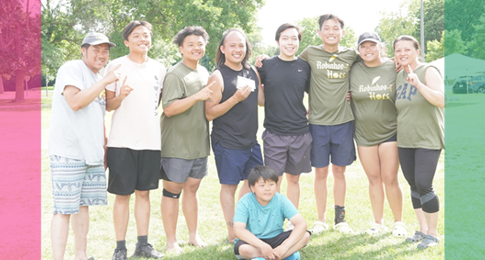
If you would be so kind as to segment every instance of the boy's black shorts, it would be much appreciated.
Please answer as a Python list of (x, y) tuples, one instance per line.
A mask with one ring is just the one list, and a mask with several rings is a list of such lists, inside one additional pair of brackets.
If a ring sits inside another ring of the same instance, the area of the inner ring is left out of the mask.
[[(270, 245), (273, 249), (277, 247), (283, 243), (291, 234), (292, 230), (288, 230), (288, 231), (283, 232), (276, 236), (272, 238), (266, 239), (260, 239), (264, 242)], [(241, 245), (247, 244), (249, 244), (241, 240), (239, 240), (235, 243), (234, 248), (234, 252), (236, 256), (240, 255), (238, 250)], [(310, 231), (306, 231), (309, 232), (311, 236), (311, 232)]]

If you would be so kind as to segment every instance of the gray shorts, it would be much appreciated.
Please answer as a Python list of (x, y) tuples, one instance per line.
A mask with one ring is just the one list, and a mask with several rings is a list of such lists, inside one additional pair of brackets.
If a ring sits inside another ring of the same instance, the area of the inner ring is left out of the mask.
[(201, 179), (208, 174), (208, 165), (207, 167), (208, 158), (207, 157), (190, 160), (183, 159), (177, 158), (170, 158), (162, 157), (160, 164), (160, 173), (161, 179), (168, 181), (179, 183), (185, 183), (188, 177), (196, 179)]
[(284, 172), (294, 175), (299, 175), (302, 173), (307, 173), (311, 172), (311, 158), (310, 154), (311, 150), (312, 138), (311, 134), (307, 133), (302, 135), (290, 136), (277, 135), (265, 130), (262, 136), (264, 148), (264, 164), (273, 168), (279, 176), (282, 176)]

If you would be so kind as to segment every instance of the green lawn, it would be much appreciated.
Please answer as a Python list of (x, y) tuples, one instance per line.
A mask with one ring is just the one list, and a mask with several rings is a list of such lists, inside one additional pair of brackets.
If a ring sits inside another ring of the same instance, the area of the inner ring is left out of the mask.
[[(301, 250), (302, 259), (444, 259), (444, 242), (435, 247), (425, 250), (416, 250), (416, 244), (408, 244), (401, 238), (395, 238), (389, 234), (373, 237), (361, 233), (368, 229), (373, 220), (368, 191), (368, 181), (358, 160), (347, 168), (347, 182), (346, 217), (347, 221), (356, 233), (351, 235), (344, 235), (332, 230), (312, 238), (308, 246)], [(209, 246), (202, 249), (198, 249), (181, 242), (185, 253), (178, 256), (167, 254), (164, 259), (236, 259), (233, 253), (233, 245), (224, 242), (227, 237), (225, 225), (219, 201), (219, 185), (213, 155), (209, 159), (209, 174), (202, 182), (199, 192), (199, 232), (202, 238)], [(90, 228), (88, 239), (88, 256), (93, 256), (97, 259), (110, 259), (116, 244), (112, 219), (112, 207), (114, 200), (114, 195), (108, 194), (109, 205), (104, 207), (91, 207)], [(50, 238), (50, 223), (52, 215), (51, 185), (47, 151), (48, 128), (50, 121), (50, 108), (45, 105), (42, 109), (42, 259), (53, 259)], [(149, 241), (158, 251), (163, 251), (166, 239), (164, 234), (160, 211), (161, 189), (151, 192), (151, 219), (149, 235)], [(301, 176), (301, 193), (300, 212), (311, 228), (317, 217), (313, 188), (314, 172)], [(408, 233), (412, 234), (418, 227), (410, 201), (409, 187), (399, 171), (401, 185), (404, 192), (404, 221), (407, 225)], [(444, 163), (442, 154), (438, 167), (434, 183), (435, 188), (440, 198), (441, 206), (441, 212), (444, 212)], [(136, 241), (136, 228), (134, 220), (133, 211), (131, 211), (127, 237), (128, 255), (132, 254), (134, 250)], [(327, 209), (327, 223), (333, 223), (333, 194), (332, 190), (333, 178), (329, 175), (329, 197)], [(177, 232), (179, 241), (185, 241), (189, 238), (183, 215), (180, 210)], [(73, 232), (70, 233), (65, 259), (74, 259), (74, 253)], [(385, 211), (385, 224), (391, 229), (393, 217), (386, 200)], [(438, 225), (438, 231), (444, 240), (444, 217), (441, 213)], [(262, 130), (263, 110), (260, 107), (260, 138)], [(282, 192), (285, 193), (286, 185), (285, 180), (282, 185)], [(130, 206), (133, 210), (133, 198)], [(43, 104), (51, 103), (46, 100)]]

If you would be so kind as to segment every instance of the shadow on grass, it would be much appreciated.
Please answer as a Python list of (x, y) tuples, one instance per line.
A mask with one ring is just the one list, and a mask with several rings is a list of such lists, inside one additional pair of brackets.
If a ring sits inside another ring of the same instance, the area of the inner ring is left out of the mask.
[[(188, 243), (178, 243), (184, 251), (184, 253), (177, 255), (172, 254), (164, 252), (162, 252), (164, 255), (163, 259), (166, 260), (171, 259), (175, 260), (188, 259), (221, 259), (219, 260), (226, 259), (236, 259), (234, 252), (234, 244), (225, 242), (222, 242), (217, 244), (213, 244), (202, 248), (198, 248), (187, 244)], [(129, 260), (143, 260), (146, 258), (137, 258), (133, 257)]]
[(319, 259), (388, 259), (405, 258), (416, 254), (419, 250), (416, 248), (417, 244), (406, 243), (403, 237), (401, 242), (394, 243), (396, 238), (394, 238), (390, 233), (378, 236), (370, 236), (364, 233), (362, 234), (342, 235), (341, 237), (333, 241), (317, 245), (310, 244), (301, 250), (302, 258), (313, 259), (317, 259), (312, 257), (313, 256), (317, 255)]

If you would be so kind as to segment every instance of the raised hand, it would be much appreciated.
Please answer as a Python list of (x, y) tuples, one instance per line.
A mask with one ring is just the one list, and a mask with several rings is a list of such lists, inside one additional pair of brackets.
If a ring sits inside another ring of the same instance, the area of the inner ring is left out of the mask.
[(127, 76), (125, 76), (123, 83), (120, 89), (120, 92), (119, 97), (123, 100), (130, 94), (133, 89), (128, 85), (126, 84)]
[(211, 86), (215, 84), (215, 80), (195, 94), (195, 98), (198, 100), (202, 101), (209, 100), (212, 96), (213, 91), (211, 90)]
[(259, 68), (261, 68), (263, 66), (262, 61), (266, 59), (267, 58), (269, 58), (269, 56), (265, 54), (260, 54), (262, 55), (259, 55), (256, 57), (255, 66)]
[(412, 85), (416, 87), (421, 83), (418, 77), (413, 71), (410, 65), (408, 65), (409, 72), (407, 77), (406, 80)]
[(121, 66), (121, 64), (118, 65), (106, 75), (104, 75), (106, 76), (102, 79), (106, 81), (106, 84), (110, 84), (117, 81), (121, 78), (121, 73), (119, 70), (119, 69)]

